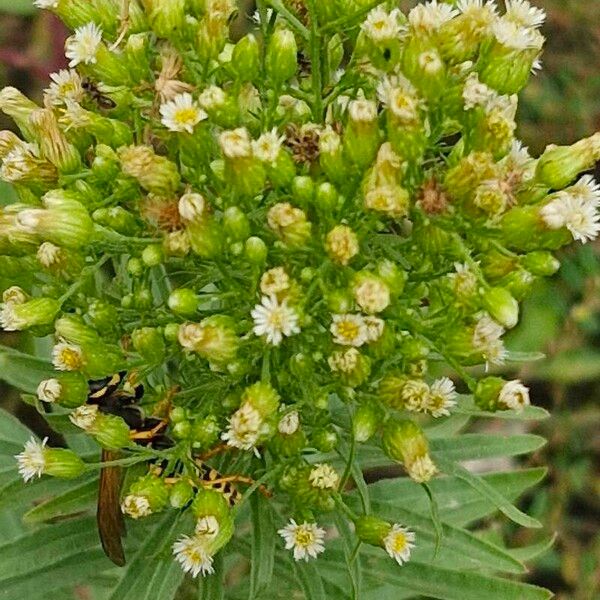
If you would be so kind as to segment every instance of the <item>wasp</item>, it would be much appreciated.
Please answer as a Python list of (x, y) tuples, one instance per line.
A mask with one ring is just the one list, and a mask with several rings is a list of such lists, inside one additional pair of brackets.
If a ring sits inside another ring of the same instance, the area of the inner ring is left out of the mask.
[[(173, 442), (164, 434), (167, 424), (165, 420), (145, 417), (139, 403), (145, 393), (142, 385), (132, 385), (126, 381), (126, 372), (122, 371), (110, 377), (88, 382), (89, 389), (87, 403), (97, 405), (100, 411), (122, 417), (132, 431), (130, 437), (139, 444), (148, 444), (155, 448), (169, 448)], [(122, 468), (112, 465), (103, 467), (100, 472), (99, 489), (97, 507), (97, 523), (100, 540), (105, 553), (115, 564), (122, 566), (126, 563), (121, 539), (125, 534), (125, 525), (120, 506), (120, 492), (122, 481)], [(110, 462), (119, 458), (118, 452), (102, 449), (102, 462)]]
[(109, 97), (102, 93), (97, 84), (88, 78), (84, 77), (81, 84), (83, 89), (93, 101), (97, 104), (99, 108), (109, 110), (116, 107), (116, 103)]

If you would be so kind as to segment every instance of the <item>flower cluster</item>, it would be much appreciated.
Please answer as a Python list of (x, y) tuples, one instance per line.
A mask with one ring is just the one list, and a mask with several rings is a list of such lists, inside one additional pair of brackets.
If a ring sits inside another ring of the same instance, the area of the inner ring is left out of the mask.
[[(279, 532), (296, 560), (314, 558), (324, 550), (325, 531), (316, 521), (344, 501), (347, 479), (334, 451), (364, 443), (378, 446), (416, 482), (427, 482), (440, 471), (429, 451), (426, 424), (449, 416), (461, 401), (456, 390), (471, 392), (481, 410), (522, 410), (530, 401), (524, 384), (487, 375), (476, 381), (466, 367), (500, 365), (509, 357), (502, 335), (519, 321), (519, 304), (539, 278), (550, 276), (561, 266), (551, 252), (575, 240), (586, 243), (600, 232), (600, 186), (585, 172), (600, 158), (600, 133), (568, 147), (549, 146), (540, 158), (533, 158), (515, 137), (517, 96), (539, 64), (544, 13), (524, 0), (507, 0), (503, 15), (492, 0), (429, 1), (404, 14), (389, 1), (372, 8), (366, 0), (295, 1), (281, 11), (258, 11), (251, 32), (234, 43), (229, 36), (234, 0), (140, 0), (123, 13), (120, 0), (39, 2), (35, 5), (55, 12), (74, 31), (65, 44), (69, 68), (53, 74), (41, 108), (12, 87), (0, 91), (0, 109), (13, 119), (20, 132), (0, 131), (0, 176), (14, 186), (19, 200), (0, 209), (0, 269), (14, 275), (15, 285), (3, 292), (0, 323), (4, 330), (54, 336), (53, 376), (39, 383), (38, 400), (70, 409), (71, 422), (104, 447), (152, 458), (152, 434), (137, 444), (136, 426), (116, 410), (100, 410), (88, 397), (88, 383), (128, 370), (131, 385), (144, 383), (143, 414), (159, 424), (165, 469), (153, 465), (123, 493), (122, 512), (136, 519), (169, 508), (192, 507), (198, 527), (173, 545), (176, 560), (193, 575), (212, 573), (212, 557), (229, 541), (235, 528), (229, 502), (215, 484), (233, 484), (267, 494), (292, 519)], [(359, 540), (381, 547), (400, 564), (408, 560), (416, 537), (406, 526), (354, 514), (346, 506)], [(85, 466), (72, 455), (31, 441), (17, 459), (25, 481), (41, 475), (76, 476)], [(236, 472), (205, 477), (217, 465), (235, 465)], [(444, 364), (453, 378), (431, 376), (434, 363)]]

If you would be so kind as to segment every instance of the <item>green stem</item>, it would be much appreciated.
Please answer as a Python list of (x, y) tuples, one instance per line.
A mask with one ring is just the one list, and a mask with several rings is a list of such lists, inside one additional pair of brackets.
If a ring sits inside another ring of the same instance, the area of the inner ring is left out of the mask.
[(83, 269), (79, 279), (71, 285), (63, 295), (59, 298), (58, 302), (62, 305), (82, 287), (87, 281), (89, 276), (100, 270), (107, 261), (112, 258), (110, 255), (105, 255), (93, 266)]
[(354, 522), (360, 517), (350, 509), (343, 501), (340, 494), (338, 493), (333, 496), (333, 497), (336, 504), (341, 511), (346, 515), (347, 515), (350, 520)]
[(322, 94), (323, 90), (321, 52), (322, 40), (322, 35), (318, 28), (318, 24), (315, 0), (307, 0), (307, 4), (309, 9), (311, 23), (310, 38), (310, 52), (312, 75), (313, 113), (313, 117), (317, 123), (320, 123), (323, 117), (323, 103)]
[(280, 0), (268, 0), (268, 4), (288, 21), (288, 22), (304, 39), (309, 40), (311, 36), (309, 31), (297, 18), (293, 13), (284, 6)]

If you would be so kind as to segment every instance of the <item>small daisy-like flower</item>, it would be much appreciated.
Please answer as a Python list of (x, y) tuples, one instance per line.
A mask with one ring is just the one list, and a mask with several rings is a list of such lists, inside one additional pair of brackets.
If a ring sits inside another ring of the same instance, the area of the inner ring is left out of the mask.
[(99, 406), (92, 404), (85, 404), (76, 408), (69, 416), (70, 421), (75, 425), (85, 431), (88, 431), (93, 428), (99, 413)]
[(416, 96), (414, 96), (404, 89), (399, 88), (392, 88), (387, 95), (385, 104), (395, 117), (402, 123), (408, 124), (416, 122), (419, 117), (419, 112), (420, 102)]
[(383, 540), (384, 547), (390, 557), (397, 561), (398, 564), (401, 565), (409, 560), (412, 548), (414, 548), (415, 534), (406, 528), (398, 524), (394, 524), (389, 532)]
[(359, 347), (366, 343), (367, 339), (367, 331), (363, 316), (356, 314), (338, 314), (333, 316), (333, 321), (330, 330), (334, 338), (334, 342), (338, 344)]
[(541, 49), (544, 38), (535, 30), (524, 27), (515, 22), (505, 18), (501, 18), (492, 23), (492, 31), (496, 39), (501, 45), (514, 50)]
[(0, 304), (0, 326), (6, 331), (20, 331), (27, 325), (27, 321), (16, 314), (15, 309), (15, 305), (12, 303)]
[(430, 386), (424, 381), (416, 379), (410, 379), (402, 387), (400, 394), (401, 399), (406, 409), (415, 412), (424, 412), (429, 408), (430, 394)]
[(171, 131), (193, 133), (195, 127), (200, 121), (205, 120), (208, 116), (193, 99), (190, 93), (182, 93), (160, 107), (161, 121), (164, 126)]
[(503, 364), (507, 353), (501, 338), (505, 331), (503, 327), (493, 320), (488, 314), (484, 314), (478, 321), (475, 327), (473, 335), (473, 347), (477, 350), (481, 352), (487, 362), (494, 364)]
[(432, 416), (436, 418), (450, 415), (450, 409), (456, 405), (456, 399), (457, 395), (454, 384), (448, 377), (442, 377), (434, 382), (430, 387), (430, 391), (428, 409)]
[(526, 0), (506, 0), (506, 12), (505, 17), (510, 20), (523, 27), (536, 28), (541, 27), (545, 21), (546, 17), (546, 14), (544, 10), (540, 8), (534, 7)]
[(50, 74), (51, 83), (44, 93), (45, 103), (56, 106), (63, 104), (68, 100), (72, 102), (80, 102), (83, 98), (85, 94), (82, 85), (82, 81), (80, 75), (74, 69), (62, 69), (57, 72)]
[(355, 348), (351, 348), (344, 351), (335, 351), (328, 359), (328, 364), (331, 370), (334, 372), (350, 373), (357, 367), (360, 356), (359, 351)]
[(365, 206), (370, 209), (377, 211), (382, 212), (394, 217), (401, 217), (407, 215), (407, 205), (404, 199), (398, 192), (398, 187), (383, 185), (385, 186), (378, 186), (368, 191), (365, 196)]
[(313, 487), (321, 489), (336, 489), (339, 483), (340, 479), (339, 475), (332, 466), (326, 463), (322, 463), (320, 464), (315, 464), (312, 469), (309, 475), (309, 480)]
[(448, 275), (454, 291), (459, 298), (469, 298), (477, 291), (477, 278), (467, 263), (455, 263), (455, 272)]
[(353, 257), (359, 253), (359, 242), (356, 234), (348, 225), (337, 225), (327, 234), (326, 241), (326, 248), (330, 257), (336, 262), (343, 265), (347, 265)]
[(277, 160), (281, 151), (282, 145), (285, 139), (284, 135), (278, 135), (277, 129), (273, 127), (272, 131), (263, 134), (256, 140), (252, 142), (252, 148), (255, 157), (264, 162), (272, 164)]
[(194, 578), (200, 574), (204, 576), (214, 573), (213, 562), (213, 556), (207, 551), (205, 540), (197, 536), (182, 536), (173, 544), (173, 553), (177, 562), (178, 562), (185, 573), (189, 573)]
[(226, 101), (226, 95), (223, 89), (215, 85), (211, 85), (200, 94), (198, 101), (201, 107), (207, 111), (216, 110), (223, 106)]
[(41, 265), (47, 268), (51, 267), (59, 263), (62, 258), (62, 252), (60, 247), (55, 245), (50, 242), (43, 242), (39, 247), (36, 255), (38, 260)]
[(305, 522), (301, 524), (297, 524), (292, 518), (288, 525), (277, 532), (285, 540), (285, 547), (288, 551), (293, 549), (293, 556), (296, 561), (303, 560), (307, 561), (311, 558), (315, 558), (325, 550), (324, 542), (325, 530), (318, 527), (316, 523), (311, 523)]
[(348, 111), (351, 120), (358, 123), (371, 123), (377, 119), (377, 104), (373, 101), (362, 98), (349, 102)]
[(254, 449), (259, 438), (262, 425), (262, 419), (259, 412), (254, 408), (246, 403), (235, 412), (229, 419), (229, 426), (226, 432), (222, 434), (221, 438), (230, 446), (245, 450), (249, 450)]
[(123, 500), (121, 504), (121, 511), (132, 518), (137, 519), (151, 515), (152, 511), (148, 500), (145, 496), (133, 494), (128, 494)]
[(60, 382), (54, 378), (40, 381), (36, 391), (38, 399), (44, 402), (52, 403), (57, 401), (60, 397), (62, 392), (62, 387)]
[(505, 408), (520, 411), (526, 406), (530, 405), (529, 389), (519, 380), (514, 380), (506, 383), (504, 385), (501, 389), (498, 398), (498, 403)]
[(215, 538), (218, 534), (220, 529), (219, 523), (215, 516), (211, 515), (207, 515), (202, 517), (197, 521), (195, 531), (195, 535), (206, 540), (211, 540)]
[(80, 369), (83, 365), (83, 353), (80, 346), (63, 341), (61, 341), (54, 346), (52, 350), (52, 361), (55, 368), (62, 371), (74, 371)]
[(262, 293), (269, 296), (279, 294), (289, 289), (290, 287), (290, 278), (283, 267), (275, 267), (267, 271), (261, 276), (260, 287)]
[(540, 214), (545, 224), (552, 229), (558, 229), (565, 227), (569, 230), (575, 240), (585, 243), (596, 238), (600, 230), (600, 215), (593, 203), (585, 200), (580, 196), (574, 196), (565, 192), (559, 192), (554, 199), (541, 209)]
[(390, 291), (388, 286), (382, 281), (375, 277), (365, 277), (356, 284), (353, 290), (355, 300), (362, 310), (370, 314), (379, 313), (386, 309), (390, 303)]
[(366, 336), (367, 342), (376, 342), (382, 335), (384, 330), (385, 324), (384, 320), (380, 318), (373, 316), (364, 316), (363, 319), (366, 329)]
[(41, 443), (32, 436), (25, 444), (24, 451), (15, 456), (18, 464), (18, 472), (23, 478), (25, 482), (28, 482), (36, 477), (41, 477), (45, 470), (46, 465), (45, 452), (45, 446), (48, 438), (45, 438)]
[(431, 459), (429, 455), (424, 455), (413, 460), (405, 464), (405, 466), (410, 477), (415, 481), (419, 483), (423, 483), (428, 481), (438, 472), (437, 468)]
[(248, 132), (246, 128), (237, 128), (239, 129), (221, 132), (219, 139), (220, 144), (223, 154), (228, 158), (241, 158), (250, 157), (252, 154), (252, 146)]
[(188, 350), (195, 350), (198, 343), (202, 341), (204, 334), (204, 329), (199, 323), (185, 323), (180, 326), (178, 330), (178, 341), (182, 347)]
[(464, 103), (464, 109), (467, 110), (480, 106), (487, 107), (490, 102), (496, 98), (497, 94), (495, 91), (485, 84), (480, 81), (477, 73), (471, 73), (466, 79), (462, 95)]
[(187, 221), (195, 221), (200, 220), (206, 211), (206, 202), (203, 196), (199, 193), (189, 192), (180, 197), (178, 204), (178, 212), (183, 219)]
[(254, 325), (253, 332), (258, 336), (264, 336), (269, 344), (276, 346), (280, 344), (284, 337), (288, 337), (300, 333), (300, 328), (298, 324), (298, 315), (294, 309), (288, 306), (287, 300), (279, 301), (275, 295), (263, 296), (261, 303), (256, 305), (251, 314), (254, 321)]
[(76, 29), (74, 35), (68, 38), (65, 45), (65, 55), (70, 61), (68, 66), (72, 68), (81, 63), (88, 64), (92, 64), (96, 62), (96, 55), (102, 41), (102, 29), (96, 23), (91, 22)]
[(2, 301), (6, 304), (22, 304), (28, 301), (27, 295), (21, 287), (17, 286), (12, 286), (3, 291), (2, 297)]
[(458, 11), (448, 4), (444, 3), (440, 3), (436, 0), (432, 0), (424, 4), (419, 4), (409, 12), (408, 17), (409, 24), (413, 30), (428, 34), (434, 33), (445, 23), (449, 21), (457, 15)]
[(384, 42), (392, 40), (396, 38), (405, 31), (405, 27), (400, 23), (400, 10), (394, 9), (388, 13), (383, 7), (379, 6), (371, 10), (368, 15), (361, 28), (367, 36), (376, 43)]
[(298, 429), (300, 425), (299, 413), (296, 411), (289, 412), (281, 418), (278, 424), (278, 431), (285, 435), (291, 435), (295, 433)]
[(580, 198), (585, 202), (590, 204), (597, 208), (600, 204), (600, 184), (596, 182), (592, 175), (584, 175), (577, 183), (567, 188), (566, 192), (572, 196)]

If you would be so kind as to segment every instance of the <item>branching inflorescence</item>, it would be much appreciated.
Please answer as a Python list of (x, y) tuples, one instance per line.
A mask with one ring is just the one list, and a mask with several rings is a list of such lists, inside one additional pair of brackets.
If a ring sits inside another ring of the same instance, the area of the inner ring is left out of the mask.
[[(560, 265), (551, 252), (577, 239), (583, 243), (597, 237), (600, 188), (589, 176), (577, 177), (600, 159), (600, 133), (566, 148), (551, 146), (535, 160), (515, 137), (516, 96), (539, 65), (544, 14), (524, 0), (508, 0), (502, 15), (492, 1), (427, 2), (404, 14), (390, 2), (339, 0), (260, 2), (246, 36), (232, 41), (228, 28), (237, 8), (233, 0), (37, 0), (37, 6), (56, 12), (74, 32), (65, 44), (69, 68), (53, 74), (41, 108), (12, 87), (0, 91), (0, 108), (13, 118), (21, 133), (0, 132), (1, 177), (15, 187), (19, 200), (0, 210), (0, 265), (18, 284), (4, 291), (0, 323), (5, 330), (55, 336), (51, 359), (57, 372), (39, 384), (38, 401), (69, 409), (71, 421), (124, 461), (148, 463), (147, 471), (123, 491), (121, 511), (133, 518), (190, 506), (198, 526), (172, 546), (178, 562), (193, 575), (211, 573), (213, 557), (233, 536), (235, 509), (205, 476), (211, 467), (220, 470), (213, 480), (239, 484), (242, 494), (265, 493), (280, 505), (282, 539), (296, 560), (314, 558), (326, 548), (319, 516), (337, 508), (354, 523), (357, 540), (380, 546), (401, 565), (419, 540), (405, 526), (354, 513), (343, 501), (357, 448), (366, 443), (378, 446), (416, 482), (427, 483), (439, 470), (429, 453), (424, 423), (449, 416), (461, 400), (450, 377), (430, 374), (445, 364), (482, 410), (521, 410), (530, 400), (523, 383), (485, 375), (477, 381), (468, 366), (501, 364), (510, 357), (501, 337), (519, 321), (519, 304), (538, 278), (553, 275)], [(145, 385), (144, 412), (157, 422), (165, 445), (159, 447), (115, 411), (104, 411), (88, 399), (88, 382), (128, 371), (127, 386)], [(31, 441), (17, 458), (25, 481), (44, 474), (73, 478), (91, 467), (74, 453)], [(331, 464), (337, 451), (348, 463), (344, 474)]]

